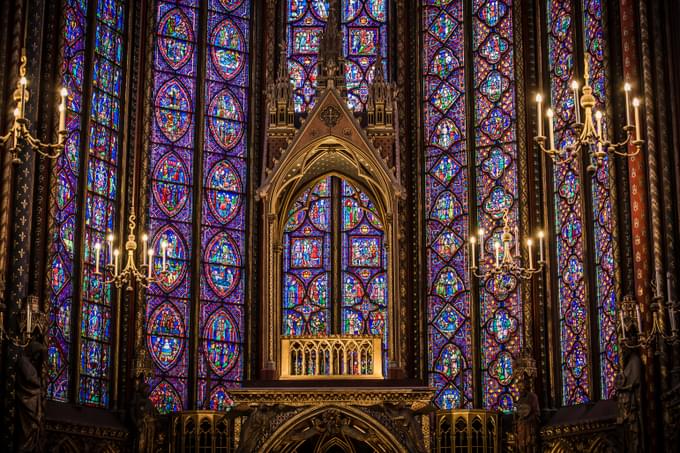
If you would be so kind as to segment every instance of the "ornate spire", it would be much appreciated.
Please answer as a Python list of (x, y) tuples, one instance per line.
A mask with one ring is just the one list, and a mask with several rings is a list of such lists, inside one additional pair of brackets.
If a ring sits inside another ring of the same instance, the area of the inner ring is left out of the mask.
[(270, 127), (291, 127), (293, 123), (294, 119), (293, 89), (288, 68), (286, 46), (283, 42), (280, 47), (280, 53), (278, 74), (276, 80), (270, 83), (267, 90), (267, 98), (270, 117)]
[(368, 122), (369, 128), (374, 126), (389, 127), (393, 126), (393, 104), (394, 90), (393, 85), (385, 80), (384, 73), (385, 72), (380, 43), (378, 43), (377, 50), (377, 57), (373, 68), (373, 79), (368, 89), (368, 96), (366, 109), (368, 116)]
[(342, 44), (343, 40), (340, 24), (340, 0), (330, 0), (328, 18), (325, 29), (320, 38), (318, 58), (319, 58), (318, 69), (317, 90), (320, 92), (329, 86), (334, 86), (342, 90), (345, 86), (344, 71), (344, 59), (342, 55)]

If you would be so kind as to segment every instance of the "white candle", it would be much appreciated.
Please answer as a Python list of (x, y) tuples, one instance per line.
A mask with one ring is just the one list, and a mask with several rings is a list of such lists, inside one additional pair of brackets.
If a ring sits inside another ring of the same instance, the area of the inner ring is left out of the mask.
[(20, 116), (23, 117), (25, 113), (26, 91), (27, 80), (26, 78), (22, 76), (19, 82), (21, 87), (21, 91), (19, 103)]
[(147, 248), (148, 248), (147, 244), (148, 238), (147, 234), (143, 234), (142, 236), (143, 248), (143, 260), (145, 260), (144, 264), (149, 264), (146, 262), (147, 256)]
[(94, 246), (95, 250), (95, 273), (99, 274), (99, 266), (100, 258), (101, 244), (97, 242)]
[[(64, 131), (65, 129), (65, 116), (66, 108), (64, 103), (62, 102), (59, 106), (58, 108), (59, 112), (59, 119), (58, 132)], [(61, 136), (60, 139), (61, 141)]]
[(110, 233), (107, 237), (108, 248), (109, 252), (109, 265), (113, 264), (113, 238), (114, 240), (113, 234)]
[(577, 81), (575, 80), (573, 81), (572, 82), (571, 87), (573, 91), (573, 95), (575, 112), (575, 119), (576, 123), (580, 123), (580, 108), (579, 103), (578, 90), (579, 86)]
[(630, 112), (630, 102), (629, 98), (631, 89), (631, 85), (629, 83), (625, 83), (624, 86), (625, 97), (626, 117), (626, 123), (627, 127), (632, 125), (631, 121)]
[(60, 92), (61, 98), (61, 102), (59, 106), (59, 110), (60, 114), (59, 119), (59, 126), (58, 131), (60, 132), (66, 130), (65, 124), (66, 112), (66, 99), (68, 92), (66, 88), (62, 88)]
[(639, 305), (636, 305), (636, 317), (637, 321), (638, 333), (642, 333), (642, 327), (641, 316), (640, 312)]
[(596, 131), (598, 138), (602, 139), (602, 112), (598, 111), (595, 112), (596, 124)]
[(539, 244), (539, 256), (540, 262), (544, 262), (544, 233), (542, 230), (538, 232)]
[[(12, 145), (11, 149), (16, 149), (18, 144), (18, 134), (13, 127), (12, 132)], [(16, 127), (16, 122), (19, 117), (20, 117), (20, 113), (19, 108), (15, 108), (13, 114), (14, 112), (14, 124)]]
[(119, 266), (119, 255), (120, 253), (118, 249), (117, 249), (113, 251), (114, 259), (114, 275), (118, 276)]
[(637, 98), (633, 98), (633, 102), (635, 121), (636, 137), (636, 141), (641, 141), (641, 136), (640, 119), (639, 114), (640, 100)]
[(499, 267), (500, 265), (500, 255), (501, 243), (499, 242), (495, 242), (495, 251), (496, 267)]
[(478, 231), (478, 233), (480, 244), (480, 262), (484, 262), (485, 257), (484, 240), (484, 230), (480, 228)]
[(619, 312), (620, 321), (621, 325), (622, 339), (626, 340), (626, 328), (625, 326), (623, 313), (624, 312), (620, 311)]
[(31, 332), (31, 325), (32, 323), (31, 314), (32, 316), (30, 304), (27, 299), (26, 304), (27, 324), (27, 332), (30, 336)]
[(537, 121), (538, 135), (539, 137), (543, 135), (543, 127), (542, 106), (542, 96), (539, 92), (539, 94), (536, 94), (537, 112)]
[(507, 241), (503, 243), (503, 261), (508, 263), (512, 261), (510, 250), (510, 243), (511, 242)]
[(669, 318), (671, 326), (671, 330), (674, 331), (676, 330), (676, 324), (675, 319), (674, 312), (671, 306), (669, 306), (668, 309)]
[(554, 130), (553, 119), (554, 114), (552, 109), (548, 109), (546, 113), (548, 119), (549, 131), (549, 136), (550, 150), (555, 150)]
[(528, 254), (529, 264), (529, 270), (533, 270), (533, 263), (532, 250), (533, 242), (531, 238), (527, 239)]
[(162, 259), (162, 270), (166, 270), (167, 260), (167, 248), (168, 244), (164, 239), (161, 243)]
[(470, 237), (470, 242), (471, 266), (473, 269), (476, 268), (476, 261), (475, 257), (476, 253), (476, 238), (473, 236)]
[(148, 278), (150, 279), (152, 274), (153, 260), (153, 253), (154, 255), (153, 249), (149, 249), (147, 253), (148, 253)]

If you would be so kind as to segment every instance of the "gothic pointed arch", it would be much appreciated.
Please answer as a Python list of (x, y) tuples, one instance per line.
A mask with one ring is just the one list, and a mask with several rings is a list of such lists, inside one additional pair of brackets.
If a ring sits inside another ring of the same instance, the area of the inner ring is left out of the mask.
[[(345, 445), (356, 442), (362, 446), (368, 446), (375, 451), (383, 451), (393, 453), (404, 453), (408, 451), (404, 443), (381, 422), (366, 412), (356, 407), (331, 405), (327, 406), (315, 406), (304, 410), (288, 420), (276, 429), (261, 446), (260, 451), (264, 453), (275, 452), (286, 453), (296, 451), (297, 447), (321, 433), (326, 436), (316, 440), (318, 446), (328, 447)], [(322, 448), (314, 451), (327, 451)]]
[[(381, 220), (384, 231), (384, 246), (387, 257), (386, 274), (388, 324), (397, 325), (396, 297), (398, 285), (398, 261), (391, 256), (397, 249), (397, 234), (399, 230), (398, 201), (405, 196), (405, 190), (390, 163), (392, 158), (382, 149), (376, 147), (348, 107), (341, 93), (330, 78), (299, 130), (293, 132), (286, 146), (276, 152), (278, 156), (267, 170), (263, 183), (256, 192), (263, 204), (262, 226), (265, 256), (271, 257), (264, 264), (263, 274), (265, 281), (262, 287), (263, 315), (262, 324), (265, 328), (263, 339), (263, 374), (271, 378), (276, 378), (280, 372), (276, 364), (280, 362), (279, 339), (282, 335), (281, 328), (283, 240), (283, 235), (289, 212), (300, 192), (321, 178), (333, 175), (338, 176), (361, 188), (374, 204), (376, 214)], [(388, 333), (388, 368), (401, 369), (401, 353), (396, 347), (393, 330)]]

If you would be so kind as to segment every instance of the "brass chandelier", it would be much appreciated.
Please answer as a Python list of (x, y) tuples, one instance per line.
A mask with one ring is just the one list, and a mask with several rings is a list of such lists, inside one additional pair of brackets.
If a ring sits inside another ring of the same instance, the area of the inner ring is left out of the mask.
[[(533, 238), (529, 237), (524, 241), (527, 248), (528, 267), (522, 265), (521, 242), (519, 234), (519, 228), (515, 225), (514, 234), (509, 222), (509, 212), (507, 208), (503, 214), (503, 225), (500, 239), (493, 242), (493, 254), (487, 253), (483, 229), (478, 230), (478, 238), (474, 236), (469, 237), (470, 251), (470, 273), (481, 280), (487, 280), (498, 277), (507, 276), (528, 280), (535, 274), (541, 272), (545, 264), (544, 247), (544, 232), (539, 230), (537, 234), (538, 250), (538, 262), (534, 263), (535, 246)], [(479, 238), (479, 264), (477, 260), (477, 242)]]
[[(580, 155), (581, 150), (588, 153), (589, 162), (588, 171), (593, 172), (603, 165), (604, 157), (610, 155), (625, 157), (633, 157), (639, 153), (644, 142), (641, 137), (640, 112), (640, 102), (639, 98), (633, 98), (632, 103), (634, 114), (634, 124), (631, 120), (631, 104), (630, 100), (631, 84), (625, 83), (624, 87), (626, 111), (626, 124), (623, 128), (627, 138), (621, 142), (615, 142), (608, 136), (606, 118), (602, 111), (595, 111), (596, 99), (589, 81), (589, 66), (586, 58), (584, 72), (584, 84), (579, 98), (579, 84), (576, 80), (572, 81), (571, 88), (574, 104), (574, 121), (572, 128), (574, 140), (564, 144), (555, 144), (554, 121), (555, 112), (551, 108), (547, 109), (545, 114), (548, 124), (548, 137), (545, 137), (543, 113), (543, 97), (540, 93), (536, 95), (537, 115), (537, 135), (533, 138), (542, 151), (548, 155), (556, 164), (564, 164), (572, 162)], [(628, 148), (629, 143), (634, 146), (634, 150), (629, 153)]]
[(13, 94), (13, 99), (16, 103), (16, 107), (13, 111), (13, 119), (11, 128), (7, 134), (0, 136), (0, 143), (3, 145), (9, 143), (8, 151), (11, 153), (13, 163), (17, 164), (21, 162), (18, 155), (20, 144), (20, 140), (24, 142), (34, 151), (41, 155), (50, 159), (56, 159), (63, 151), (67, 134), (66, 125), (66, 100), (68, 93), (67, 88), (61, 88), (60, 93), (61, 101), (58, 107), (59, 112), (58, 131), (58, 139), (56, 143), (45, 143), (34, 137), (29, 130), (30, 122), (25, 116), (26, 105), (30, 98), (30, 93), (28, 89), (28, 80), (26, 77), (26, 67), (27, 59), (25, 54), (25, 50), (22, 50), (21, 62), (19, 68), (19, 77), (16, 88)]

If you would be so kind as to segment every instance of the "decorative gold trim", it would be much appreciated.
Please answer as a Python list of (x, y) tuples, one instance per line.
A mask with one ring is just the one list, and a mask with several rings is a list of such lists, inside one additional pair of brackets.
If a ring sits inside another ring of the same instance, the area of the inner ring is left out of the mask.
[(434, 389), (423, 387), (393, 389), (381, 387), (322, 388), (260, 388), (246, 388), (230, 389), (230, 394), (236, 405), (243, 404), (252, 406), (263, 404), (273, 405), (278, 404), (285, 404), (297, 407), (313, 405), (344, 404), (358, 406), (370, 406), (387, 402), (413, 404), (429, 404), (434, 393)]
[(299, 380), (304, 379), (383, 379), (382, 338), (378, 335), (365, 336), (343, 335), (332, 335), (328, 336), (281, 337), (281, 379)]

